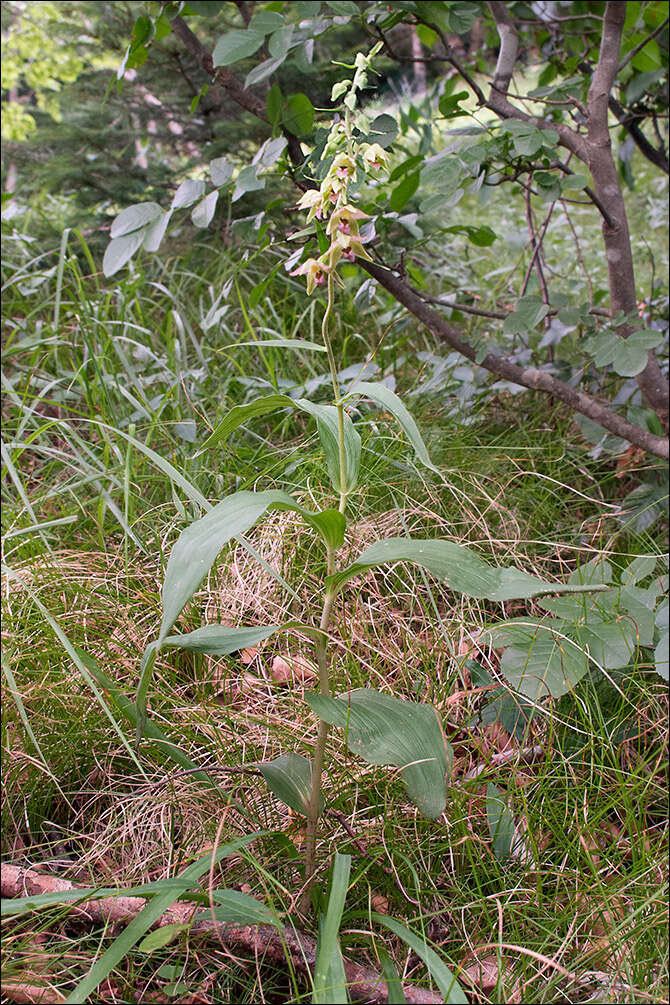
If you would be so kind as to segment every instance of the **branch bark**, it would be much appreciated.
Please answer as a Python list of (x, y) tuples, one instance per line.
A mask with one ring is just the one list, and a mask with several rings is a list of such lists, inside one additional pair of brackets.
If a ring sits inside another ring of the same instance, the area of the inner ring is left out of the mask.
[[(478, 364), (497, 376), (533, 390), (540, 390), (563, 402), (575, 411), (588, 417), (610, 432), (664, 459), (668, 459), (670, 455), (668, 440), (639, 427), (620, 416), (588, 394), (577, 391), (545, 371), (532, 367), (519, 367), (496, 353), (489, 353)], [(435, 335), (465, 357), (476, 363), (476, 349), (463, 339), (459, 331), (452, 326), (427, 305), (416, 290), (390, 270), (367, 260), (357, 259), (357, 263)]]
[[(316, 961), (316, 940), (294, 928), (284, 928), (281, 932), (270, 926), (245, 926), (217, 923), (210, 919), (194, 921), (190, 931), (207, 936), (214, 936), (232, 950), (246, 952), (257, 959), (269, 959), (282, 964), (289, 958), (295, 970), (306, 975), (313, 973)], [(77, 889), (76, 885), (69, 881), (31, 869), (2, 863), (0, 884), (2, 896), (12, 899)], [(147, 902), (140, 897), (119, 896), (87, 900), (70, 909), (82, 919), (97, 923), (127, 924), (140, 913)], [(383, 978), (375, 971), (344, 958), (344, 968), (350, 994), (353, 999), (380, 1004), (388, 1002), (388, 992)], [(197, 908), (192, 904), (178, 901), (158, 919), (155, 927), (190, 922)], [(417, 1005), (439, 1005), (443, 999), (434, 992), (408, 984), (402, 984), (407, 1002)]]
[(631, 137), (644, 157), (666, 174), (670, 174), (670, 163), (663, 147), (656, 147), (647, 139), (635, 118), (625, 110), (618, 100), (611, 95), (609, 101), (609, 108), (623, 127)]
[[(626, 315), (635, 314), (637, 307), (636, 288), (631, 243), (624, 200), (618, 174), (612, 153), (608, 115), (611, 92), (619, 68), (619, 52), (627, 5), (609, 0), (605, 11), (599, 56), (587, 97), (587, 123), (586, 160), (593, 178), (595, 194), (607, 206), (610, 222), (602, 220), (602, 232), (607, 262), (612, 315), (622, 312)], [(668, 386), (653, 352), (649, 352), (647, 365), (637, 378), (637, 382), (644, 397), (657, 413), (667, 428), (669, 401)], [(618, 334), (625, 339), (635, 330), (635, 326), (624, 324), (617, 329)]]

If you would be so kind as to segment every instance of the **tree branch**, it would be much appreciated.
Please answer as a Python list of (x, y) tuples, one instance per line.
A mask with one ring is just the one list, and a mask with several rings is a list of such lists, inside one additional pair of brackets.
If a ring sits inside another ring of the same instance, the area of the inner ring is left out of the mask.
[(486, 105), (503, 119), (514, 118), (530, 122), (542, 129), (550, 128), (558, 134), (561, 144), (586, 163), (586, 153), (584, 139), (580, 134), (562, 123), (549, 122), (521, 111), (509, 101), (507, 95), (518, 53), (518, 32), (505, 3), (490, 0), (489, 4), (499, 35), (501, 44), (489, 96)]
[[(627, 316), (637, 312), (636, 286), (631, 244), (624, 199), (615, 162), (612, 153), (608, 114), (612, 88), (618, 72), (620, 43), (626, 14), (625, 5), (609, 0), (605, 11), (599, 56), (587, 97), (587, 162), (593, 178), (595, 194), (607, 207), (611, 222), (602, 221), (602, 232), (607, 261), (611, 309), (614, 316), (621, 312)], [(637, 382), (644, 397), (667, 427), (669, 400), (668, 386), (654, 353), (649, 352), (647, 366), (637, 377)], [(616, 330), (620, 337), (628, 337), (637, 327), (625, 323)]]
[(623, 127), (631, 137), (644, 157), (665, 173), (670, 175), (670, 163), (663, 147), (655, 147), (647, 138), (633, 116), (629, 113), (625, 109), (614, 96), (610, 94), (609, 103), (609, 108)]
[[(264, 122), (268, 122), (265, 103), (256, 95), (244, 87), (240, 80), (230, 71), (223, 67), (214, 68), (212, 55), (193, 33), (181, 16), (171, 19), (172, 29), (211, 80), (229, 94), (237, 104)], [(299, 138), (282, 126), (282, 131), (287, 140), (289, 155), (294, 165), (302, 164), (304, 159)]]
[[(533, 390), (540, 390), (563, 402), (576, 412), (590, 418), (610, 432), (664, 459), (670, 458), (669, 444), (667, 440), (635, 425), (617, 414), (590, 395), (577, 391), (545, 371), (532, 367), (519, 367), (496, 353), (489, 353), (478, 364), (497, 376)], [(472, 362), (476, 363), (477, 350), (462, 338), (460, 333), (426, 304), (417, 291), (387, 268), (363, 259), (357, 259), (357, 263), (435, 335)]]
[(660, 24), (641, 42), (627, 53), (624, 59), (618, 64), (617, 73), (624, 69), (625, 67), (636, 55), (668, 25), (670, 18), (667, 18)]
[[(315, 970), (317, 944), (313, 938), (291, 927), (284, 928), (280, 931), (270, 926), (246, 926), (218, 923), (208, 918), (192, 922), (191, 932), (208, 936), (214, 935), (226, 946), (235, 951), (243, 951), (261, 959), (270, 959), (282, 965), (289, 958), (296, 971), (309, 975)], [(3, 897), (16, 898), (77, 889), (72, 882), (28, 868), (23, 868), (3, 863), (1, 867), (1, 891)], [(145, 898), (131, 896), (114, 896), (87, 900), (70, 909), (79, 917), (99, 923), (127, 924), (140, 913), (146, 904)], [(350, 994), (354, 999), (374, 1003), (388, 1003), (388, 993), (384, 979), (375, 971), (344, 958), (344, 969)], [(162, 927), (168, 924), (190, 923), (197, 908), (192, 903), (176, 901), (158, 920), (155, 927)], [(438, 1005), (444, 999), (433, 992), (408, 984), (402, 984), (407, 1002), (417, 1005)]]

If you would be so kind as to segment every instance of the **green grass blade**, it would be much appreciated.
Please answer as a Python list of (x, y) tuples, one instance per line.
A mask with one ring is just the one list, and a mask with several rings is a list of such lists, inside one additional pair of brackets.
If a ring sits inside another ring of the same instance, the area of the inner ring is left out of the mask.
[(315, 969), (312, 1002), (316, 1005), (335, 1005), (349, 1001), (345, 974), (339, 944), (339, 931), (348, 887), (352, 856), (336, 853), (334, 858), (328, 903), (326, 914), (320, 929)]
[(373, 912), (371, 916), (374, 921), (386, 928), (404, 941), (423, 960), (444, 998), (445, 1005), (468, 1005), (468, 999), (456, 979), (433, 949), (429, 947), (425, 939), (394, 919)]
[[(77, 987), (66, 999), (66, 1005), (82, 1005), (87, 1002), (100, 984), (127, 955), (150, 928), (168, 910), (181, 894), (190, 889), (211, 866), (213, 856), (207, 855), (198, 860), (186, 869), (171, 885), (168, 891), (154, 894), (151, 900), (104, 953)], [(254, 833), (223, 846), (215, 854), (215, 863), (254, 840), (259, 834)]]
[[(136, 727), (138, 722), (140, 713), (135, 702), (131, 701), (113, 681), (103, 673), (93, 658), (76, 646), (75, 651), (88, 670), (124, 717)], [(143, 735), (156, 742), (160, 749), (174, 762), (184, 769), (193, 773), (193, 777), (207, 784), (212, 784), (218, 788), (218, 783), (210, 777), (206, 770), (198, 767), (182, 750), (166, 737), (162, 731), (151, 719), (147, 719), (144, 726)]]
[(3, 564), (2, 571), (28, 593), (52, 629), (93, 694), (96, 700), (107, 717), (124, 748), (145, 780), (149, 780), (144, 770), (131, 746), (119, 726), (92, 677), (70, 641), (61, 629), (56, 620), (41, 602), (33, 590), (11, 569)]

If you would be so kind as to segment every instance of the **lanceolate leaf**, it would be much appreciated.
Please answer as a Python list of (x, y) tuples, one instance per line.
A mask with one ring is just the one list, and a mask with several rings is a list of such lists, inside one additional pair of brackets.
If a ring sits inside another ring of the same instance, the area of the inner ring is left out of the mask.
[(396, 561), (409, 561), (424, 567), (453, 590), (474, 598), (500, 601), (533, 597), (547, 593), (584, 592), (606, 588), (597, 584), (582, 585), (549, 583), (513, 567), (500, 568), (489, 565), (474, 552), (467, 548), (445, 540), (414, 539), (397, 537), (376, 542), (362, 552), (353, 564), (329, 578), (328, 583), (339, 588), (351, 578), (374, 567)]
[(181, 533), (170, 554), (163, 589), (163, 615), (157, 646), (161, 647), (177, 617), (209, 571), (220, 551), (231, 539), (245, 532), (268, 510), (287, 509), (300, 513), (304, 519), (320, 533), (326, 532), (328, 541), (335, 532), (334, 522), (330, 517), (304, 510), (289, 494), (279, 491), (251, 492), (243, 491), (231, 495), (215, 506), (203, 517), (195, 521)]
[(394, 765), (399, 769), (410, 796), (424, 815), (432, 819), (439, 817), (446, 807), (446, 776), (451, 770), (453, 752), (444, 735), (437, 712), (428, 705), (404, 701), (371, 689), (359, 689), (337, 698), (312, 693), (306, 697), (309, 705), (321, 719), (346, 731), (347, 742), (352, 751), (368, 763), (376, 765)]
[(196, 457), (219, 442), (225, 442), (232, 432), (247, 421), (255, 417), (275, 411), (283, 407), (294, 407), (294, 401), (286, 395), (278, 394), (272, 394), (257, 399), (244, 405), (234, 406), (217, 426), (196, 454)]
[(339, 931), (348, 887), (352, 856), (335, 853), (326, 914), (321, 923), (317, 949), (312, 1002), (316, 1005), (338, 1005), (349, 1001), (344, 968), (339, 943)]
[(435, 472), (439, 473), (438, 469), (432, 464), (423, 440), (415, 421), (399, 397), (389, 388), (385, 384), (377, 382), (360, 382), (354, 386), (353, 393), (359, 393), (374, 400), (393, 415), (397, 420), (414, 449), (417, 457), (420, 461)]
[(214, 656), (224, 656), (245, 648), (251, 647), (264, 640), (279, 630), (280, 626), (273, 625), (259, 628), (248, 627), (234, 628), (216, 624), (211, 624), (182, 635), (170, 635), (163, 641), (163, 646), (183, 649)]
[(445, 1005), (468, 1005), (468, 999), (457, 981), (438, 955), (427, 943), (424, 937), (417, 934), (396, 920), (381, 914), (371, 913), (372, 920), (389, 930), (404, 941), (422, 959), (444, 998)]
[(301, 755), (290, 753), (281, 756), (272, 761), (259, 765), (260, 770), (270, 790), (283, 802), (296, 812), (302, 815), (306, 815), (311, 790), (312, 768), (311, 761)]
[[(336, 491), (340, 491), (341, 487), (340, 479), (339, 434), (338, 412), (335, 406), (317, 405), (303, 398), (295, 400), (294, 405), (317, 418), (317, 428), (327, 463), (331, 484)], [(349, 416), (345, 412), (344, 419), (345, 491), (351, 492), (357, 484), (360, 466), (361, 440)]]

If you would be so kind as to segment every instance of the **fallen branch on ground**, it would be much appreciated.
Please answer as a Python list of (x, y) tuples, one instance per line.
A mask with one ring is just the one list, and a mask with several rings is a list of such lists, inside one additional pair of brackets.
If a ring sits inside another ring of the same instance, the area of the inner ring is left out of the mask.
[[(289, 957), (296, 971), (308, 975), (313, 972), (316, 960), (316, 940), (294, 928), (284, 928), (280, 931), (270, 926), (246, 926), (218, 923), (211, 920), (199, 920), (192, 923), (191, 933), (214, 935), (231, 949), (247, 951), (250, 956), (282, 963)], [(64, 879), (28, 868), (2, 864), (0, 875), (2, 896), (13, 899), (77, 889), (76, 884)], [(145, 898), (121, 895), (97, 900), (89, 899), (70, 907), (79, 920), (84, 919), (99, 923), (127, 924), (140, 913), (146, 903)], [(344, 958), (344, 967), (351, 999), (381, 1004), (389, 1001), (385, 980), (374, 970)], [(158, 920), (154, 928), (169, 924), (190, 923), (198, 905), (177, 901)], [(442, 1002), (442, 997), (434, 992), (408, 984), (402, 984), (406, 1001), (418, 1005), (437, 1005)]]

